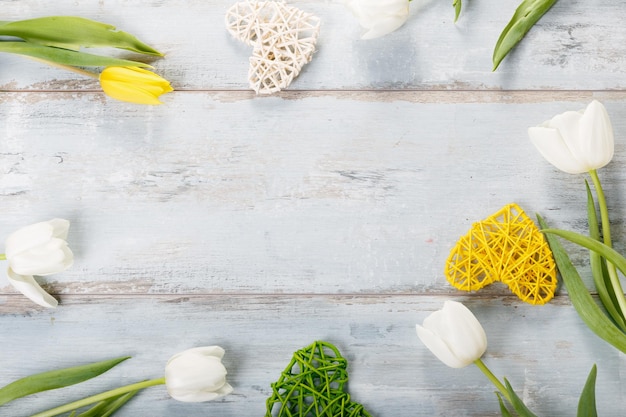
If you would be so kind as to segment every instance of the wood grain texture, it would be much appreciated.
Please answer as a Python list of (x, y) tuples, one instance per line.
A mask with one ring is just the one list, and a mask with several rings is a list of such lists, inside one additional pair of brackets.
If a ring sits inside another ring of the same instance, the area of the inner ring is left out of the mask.
[[(626, 63), (626, 27), (622, 24), (626, 16), (623, 0), (575, 0), (557, 3), (532, 30), (494, 74), (490, 57), (500, 33), (514, 13), (519, 1), (513, 0), (467, 2), (458, 23), (453, 23), (454, 11), (449, 2), (430, 0), (412, 0), (410, 18), (401, 29), (385, 37), (370, 41), (360, 41), (361, 28), (340, 1), (300, 0), (289, 3), (320, 17), (322, 24), (316, 55), (289, 89), (296, 90), (407, 89), (430, 90), (558, 89), (575, 90), (623, 89)], [(208, 1), (120, 0), (63, 0), (52, 2), (33, 0), (3, 1), (3, 19), (8, 20), (51, 15), (79, 15), (113, 24), (137, 36), (166, 54), (166, 58), (154, 63), (156, 70), (172, 81), (176, 89), (198, 89), (227, 90), (248, 89), (247, 74), (251, 48), (234, 39), (225, 31), (224, 13), (236, 1), (212, 0)], [(0, 90), (84, 90), (98, 87), (91, 80), (3, 54), (0, 70)]]
[[(563, 288), (549, 305), (534, 308), (522, 303), (503, 286), (494, 285), (476, 294), (459, 293), (448, 285), (442, 273), (451, 246), (476, 222), (511, 202), (517, 202), (532, 216), (538, 211), (555, 227), (584, 232), (586, 228), (584, 177), (561, 173), (543, 160), (530, 144), (525, 130), (563, 111), (581, 109), (594, 98), (603, 101), (612, 119), (617, 142), (614, 161), (600, 172), (607, 194), (616, 248), (626, 253), (625, 169), (626, 103), (623, 69), (626, 65), (626, 2), (610, 0), (558, 2), (493, 74), (491, 70), (491, 49), (519, 0), (466, 1), (460, 22), (452, 24), (454, 12), (448, 1), (412, 0), (410, 20), (398, 31), (379, 40), (361, 41), (359, 25), (338, 1), (299, 0), (291, 3), (322, 18), (322, 29), (315, 57), (288, 90), (271, 97), (256, 97), (246, 84), (250, 48), (229, 37), (222, 20), (231, 1), (98, 0), (3, 0), (2, 20), (64, 14), (79, 15), (115, 24), (168, 54), (154, 63), (156, 72), (171, 80), (177, 92), (163, 96), (165, 106), (141, 107), (107, 99), (93, 81), (17, 57), (0, 55), (0, 240), (16, 228), (56, 216), (71, 219), (69, 241), (77, 260), (69, 271), (39, 279), (61, 302), (56, 310), (41, 310), (14, 291), (0, 273), (0, 385), (34, 372), (129, 354), (134, 358), (96, 380), (49, 396), (41, 394), (0, 408), (0, 415), (18, 417), (104, 389), (162, 375), (164, 364), (173, 353), (195, 346), (217, 344), (227, 349), (225, 361), (235, 393), (217, 402), (192, 405), (171, 401), (162, 387), (151, 388), (135, 398), (119, 416), (262, 416), (270, 388), (295, 351), (319, 339), (335, 343), (350, 362), (350, 394), (376, 417), (499, 416), (492, 385), (474, 367), (458, 370), (446, 368), (418, 341), (413, 327), (450, 298), (465, 302), (484, 324), (490, 342), (485, 361), (498, 376), (506, 376), (538, 416), (572, 416), (585, 379), (593, 363), (598, 363), (598, 415), (622, 416), (626, 397), (626, 357), (593, 335), (577, 316)], [(573, 260), (591, 289), (587, 251), (568, 245)]]
[[(4, 344), (0, 358), (0, 384), (31, 372), (130, 354), (133, 358), (98, 379), (51, 396), (39, 395), (36, 401), (21, 399), (3, 410), (4, 415), (19, 416), (105, 388), (160, 376), (170, 355), (193, 346), (219, 344), (227, 350), (224, 361), (236, 392), (222, 400), (201, 404), (185, 404), (169, 399), (164, 388), (156, 387), (143, 392), (121, 412), (119, 416), (262, 416), (270, 387), (288, 363), (293, 352), (319, 339), (333, 342), (349, 361), (349, 391), (355, 401), (362, 402), (373, 416), (499, 416), (493, 388), (476, 367), (451, 369), (439, 362), (418, 340), (413, 328), (431, 312), (441, 307), (442, 298), (425, 296), (231, 296), (178, 297), (166, 296), (136, 297), (69, 296), (61, 309), (46, 312), (8, 311), (0, 303), (0, 325), (5, 339), (18, 342)], [(600, 415), (618, 415), (626, 398), (626, 387), (623, 381), (626, 364), (625, 357), (592, 335), (580, 322), (571, 305), (561, 300), (542, 307), (521, 305), (506, 298), (464, 297), (464, 301), (485, 327), (490, 343), (484, 360), (498, 376), (506, 376), (537, 415), (558, 417), (574, 415), (578, 396), (593, 362), (598, 364), (598, 408)], [(25, 334), (25, 327), (40, 340), (26, 349), (23, 340), (34, 340)]]
[[(145, 108), (102, 100), (102, 94), (21, 93), (0, 107), (7, 139), (0, 144), (4, 217), (0, 229), (5, 236), (17, 226), (60, 216), (72, 220), (70, 240), (78, 259), (73, 269), (45, 279), (54, 293), (234, 293), (348, 293), (429, 292), (450, 293), (442, 272), (451, 247), (476, 222), (511, 202), (517, 202), (532, 216), (539, 211), (556, 227), (583, 231), (587, 228), (583, 176), (566, 175), (545, 162), (527, 139), (526, 127), (543, 122), (545, 115), (583, 107), (591, 97), (584, 92), (575, 100), (539, 102), (522, 94), (505, 93), (509, 99), (478, 103), (447, 102), (443, 97), (420, 103), (419, 93), (380, 93), (260, 98), (199, 92), (171, 95), (165, 107)], [(624, 183), (623, 147), (619, 146), (615, 160), (601, 175), (607, 177), (610, 207), (618, 236), (622, 236), (623, 200), (610, 189)], [(626, 132), (623, 96), (604, 96), (618, 137)], [(587, 263), (586, 251), (577, 251), (575, 262)]]

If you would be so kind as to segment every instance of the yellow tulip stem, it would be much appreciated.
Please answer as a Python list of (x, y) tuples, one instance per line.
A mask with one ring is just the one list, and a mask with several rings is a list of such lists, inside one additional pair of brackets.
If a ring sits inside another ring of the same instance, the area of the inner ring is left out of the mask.
[[(604, 244), (611, 248), (612, 246), (609, 217), (605, 196), (596, 170), (589, 171), (589, 172), (596, 190), (597, 197), (600, 210), (602, 231)], [(626, 299), (617, 272), (615, 265), (607, 261), (607, 268), (610, 280), (622, 315), (626, 317)]]
[(66, 413), (94, 403), (102, 401), (134, 391), (157, 385), (165, 384), (165, 378), (158, 378), (128, 385), (104, 392), (54, 408), (33, 415), (30, 417), (51, 417)]
[(493, 373), (489, 369), (482, 361), (480, 358), (479, 358), (474, 361), (474, 363), (492, 383), (502, 395), (509, 403), (513, 403), (507, 389)]
[(53, 67), (62, 69), (66, 70), (82, 75), (92, 78), (99, 79), (99, 74), (89, 71), (80, 68), (62, 64), (38, 58), (30, 57), (26, 57), (28, 58), (45, 64)]

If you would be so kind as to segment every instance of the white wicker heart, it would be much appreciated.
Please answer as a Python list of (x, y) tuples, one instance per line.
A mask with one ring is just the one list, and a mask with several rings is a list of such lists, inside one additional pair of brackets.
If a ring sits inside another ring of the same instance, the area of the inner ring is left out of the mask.
[(263, 2), (237, 2), (226, 13), (226, 28), (236, 38), (254, 47), (250, 60), (249, 75), (249, 85), (258, 94), (271, 94), (287, 87), (298, 75), (305, 64), (311, 61), (319, 33), (320, 21), (318, 17), (282, 3), (273, 1)]

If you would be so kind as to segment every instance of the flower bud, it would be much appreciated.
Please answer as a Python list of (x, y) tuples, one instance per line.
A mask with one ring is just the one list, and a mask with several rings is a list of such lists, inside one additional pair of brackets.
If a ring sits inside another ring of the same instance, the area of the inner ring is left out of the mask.
[(567, 173), (576, 174), (587, 172), (603, 167), (611, 161), (614, 151), (614, 137), (611, 122), (605, 107), (599, 102), (594, 100), (582, 111), (569, 111), (558, 115), (536, 127), (529, 128), (528, 133), (531, 141), (546, 160), (559, 169)]
[(445, 301), (443, 308), (429, 315), (424, 321), (422, 326), (416, 325), (417, 334), (420, 339), (433, 354), (446, 365), (453, 368), (460, 368), (471, 364), (483, 355), (487, 347), (487, 339), (484, 330), (479, 322), (469, 309), (459, 302)]
[(107, 67), (101, 73), (99, 78), (101, 86), (104, 92), (111, 97), (118, 100), (140, 104), (148, 104), (153, 105), (162, 104), (158, 98), (163, 94), (173, 91), (173, 89), (168, 81), (152, 72), (138, 67)]
[(362, 39), (371, 39), (383, 36), (394, 31), (403, 25), (408, 18), (409, 12), (409, 0), (345, 0), (344, 3), (357, 19), (359, 23), (363, 28), (367, 29), (366, 33), (362, 35)]
[(34, 302), (45, 307), (53, 307), (57, 306), (57, 301), (43, 290), (35, 280), (33, 275), (45, 276), (63, 271), (73, 265), (73, 255), (66, 241), (70, 223), (63, 219), (51, 219), (53, 220), (38, 223), (21, 228), (10, 235), (6, 240), (5, 256), (8, 262), (7, 276), (10, 283), (18, 290)]
[(226, 381), (227, 372), (221, 361), (225, 350), (218, 346), (209, 346), (190, 349), (174, 355), (168, 362), (165, 369), (165, 382), (167, 390), (171, 397), (179, 401), (188, 402), (201, 402), (213, 400), (231, 393), (233, 389)]

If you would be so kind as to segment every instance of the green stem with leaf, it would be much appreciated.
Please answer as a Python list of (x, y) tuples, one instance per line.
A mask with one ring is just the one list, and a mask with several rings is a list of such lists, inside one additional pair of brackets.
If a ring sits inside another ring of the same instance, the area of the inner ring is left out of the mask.
[(510, 403), (512, 400), (505, 386), (490, 370), (483, 362), (480, 358), (476, 360), (475, 359), (474, 363), (483, 373), (498, 390), (503, 397), (507, 399)]
[(113, 397), (117, 397), (124, 394), (157, 385), (165, 384), (165, 377), (162, 378), (154, 379), (124, 386), (98, 394), (51, 409), (35, 414), (30, 417), (51, 417), (72, 411), (91, 404), (106, 400)]
[[(605, 245), (612, 248), (610, 225), (606, 200), (600, 180), (595, 169), (589, 172), (596, 191), (599, 206), (600, 210), (603, 239)], [(607, 260), (607, 269), (610, 281), (614, 291), (618, 304), (623, 316), (626, 316), (626, 300), (615, 265)]]

